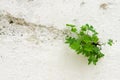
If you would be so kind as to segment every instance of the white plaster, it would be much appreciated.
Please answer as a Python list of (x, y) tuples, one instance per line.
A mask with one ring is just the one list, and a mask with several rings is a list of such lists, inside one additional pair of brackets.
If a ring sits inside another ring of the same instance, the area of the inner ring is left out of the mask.
[[(100, 60), (97, 64), (96, 66), (92, 65), (87, 65), (87, 59), (83, 56), (75, 54), (75, 52), (68, 47), (69, 46), (64, 43), (64, 36), (58, 35), (60, 37), (56, 39), (52, 39), (57, 35), (55, 34), (46, 29), (48, 28), (42, 29), (37, 26), (35, 30), (35, 31), (30, 30), (28, 26), (24, 25), (10, 24), (7, 20), (7, 18), (3, 17), (0, 16), (0, 28), (3, 28), (0, 32), (4, 32), (4, 34), (0, 35), (0, 80), (120, 80), (120, 48), (120, 14), (120, 0), (0, 0), (0, 15), (2, 14), (3, 15), (9, 13), (14, 17), (23, 18), (28, 22), (34, 23), (39, 25), (40, 24), (44, 25), (48, 27), (52, 26), (57, 29), (63, 30), (66, 28), (65, 25), (67, 23), (72, 23), (80, 26), (81, 25), (88, 23), (94, 25), (94, 26), (99, 33), (100, 41), (105, 42), (110, 38), (117, 42), (111, 47), (107, 46), (104, 46), (102, 52), (106, 53), (105, 54), (105, 57)], [(104, 3), (108, 4), (107, 9), (103, 10), (105, 9), (100, 8), (101, 3), (102, 4)], [(5, 28), (2, 27), (5, 26)]]

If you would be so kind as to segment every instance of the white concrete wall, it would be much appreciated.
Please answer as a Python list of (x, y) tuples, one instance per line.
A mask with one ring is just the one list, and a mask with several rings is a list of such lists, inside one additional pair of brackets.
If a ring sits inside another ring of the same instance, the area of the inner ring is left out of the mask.
[[(120, 0), (0, 0), (0, 80), (120, 80), (120, 32)], [(66, 27), (65, 26), (66, 23), (71, 23), (75, 24), (79, 26), (88, 23), (93, 25), (99, 33), (99, 35), (101, 42), (106, 42), (108, 38), (114, 39), (115, 43), (112, 47), (104, 46), (102, 52), (105, 53), (105, 57), (98, 62), (96, 66), (92, 65), (87, 65), (87, 59), (83, 56), (75, 54), (76, 53), (67, 46), (69, 45), (64, 44), (64, 35), (62, 33)], [(12, 23), (8, 23), (11, 21), (12, 19)]]

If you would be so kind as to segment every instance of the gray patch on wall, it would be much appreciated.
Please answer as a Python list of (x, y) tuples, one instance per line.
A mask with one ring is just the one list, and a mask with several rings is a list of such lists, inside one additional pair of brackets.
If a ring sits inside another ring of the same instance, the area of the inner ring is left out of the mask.
[(34, 42), (38, 44), (39, 42), (43, 42), (41, 43), (48, 41), (59, 40), (63, 40), (65, 36), (66, 35), (70, 32), (67, 30), (60, 30), (52, 26), (50, 27), (46, 27), (45, 25), (30, 23), (32, 22), (27, 22), (26, 20), (22, 18), (18, 18), (13, 16), (9, 13), (6, 12), (3, 14), (0, 13), (0, 37), (3, 36), (9, 36), (13, 37), (13, 36), (17, 37), (15, 36), (19, 37), (18, 36), (27, 40), (27, 41)]

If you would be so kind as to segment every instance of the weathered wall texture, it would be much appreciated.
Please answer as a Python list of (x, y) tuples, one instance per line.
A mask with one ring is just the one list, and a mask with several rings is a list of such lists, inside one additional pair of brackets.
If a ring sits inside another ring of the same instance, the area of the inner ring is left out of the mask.
[[(0, 80), (120, 80), (120, 0), (0, 0)], [(87, 66), (87, 60), (85, 57), (77, 55), (74, 51), (69, 48), (68, 45), (64, 44), (64, 37), (68, 31), (64, 28), (66, 23), (72, 23), (80, 26), (87, 23), (94, 25), (94, 26), (99, 33), (100, 40), (105, 43), (109, 38), (114, 39), (115, 43), (112, 47), (104, 46), (102, 52), (105, 53), (105, 57), (98, 62), (96, 66), (92, 65)]]

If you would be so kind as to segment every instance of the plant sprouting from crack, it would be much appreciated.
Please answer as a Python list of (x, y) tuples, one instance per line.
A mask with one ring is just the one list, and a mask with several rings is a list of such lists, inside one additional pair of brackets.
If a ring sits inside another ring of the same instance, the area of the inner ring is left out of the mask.
[[(70, 48), (71, 48), (76, 51), (77, 54), (81, 54), (88, 58), (88, 64), (94, 63), (92, 64), (96, 65), (96, 64), (100, 58), (101, 58), (105, 55), (101, 52), (101, 46), (104, 44), (100, 44), (100, 42), (98, 36), (98, 32), (96, 32), (96, 31), (93, 27), (92, 25), (87, 25), (89, 24), (84, 25), (81, 27), (80, 28), (82, 29), (78, 30), (76, 27), (76, 25), (70, 24), (66, 24), (67, 27), (70, 27), (71, 34), (74, 34), (74, 37), (70, 36), (71, 35), (66, 36), (66, 41), (65, 43), (69, 44)], [(113, 40), (109, 39), (108, 44), (111, 46), (113, 44)]]

